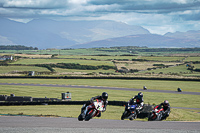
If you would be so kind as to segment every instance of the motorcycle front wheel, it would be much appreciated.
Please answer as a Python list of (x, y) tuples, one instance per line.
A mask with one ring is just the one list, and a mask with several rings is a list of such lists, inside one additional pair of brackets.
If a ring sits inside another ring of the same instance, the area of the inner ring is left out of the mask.
[(80, 121), (83, 121), (83, 115), (81, 113), (78, 117), (79, 122)]
[(158, 116), (153, 113), (150, 113), (148, 117), (148, 121), (156, 121), (158, 118)]
[(148, 115), (148, 121), (152, 121), (152, 117), (153, 115), (154, 114), (150, 113)]
[(127, 114), (127, 110), (126, 112), (125, 110), (121, 117), (121, 120), (124, 120)]

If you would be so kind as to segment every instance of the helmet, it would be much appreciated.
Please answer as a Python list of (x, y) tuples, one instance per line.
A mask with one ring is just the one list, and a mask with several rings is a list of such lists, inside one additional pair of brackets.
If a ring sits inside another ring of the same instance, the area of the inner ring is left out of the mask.
[(105, 100), (107, 100), (108, 96), (108, 93), (104, 92), (102, 94), (102, 98)]
[(166, 99), (163, 104), (164, 104), (165, 107), (168, 107), (169, 105), (169, 103)]
[(141, 92), (138, 93), (138, 98), (142, 98), (143, 97), (143, 93)]

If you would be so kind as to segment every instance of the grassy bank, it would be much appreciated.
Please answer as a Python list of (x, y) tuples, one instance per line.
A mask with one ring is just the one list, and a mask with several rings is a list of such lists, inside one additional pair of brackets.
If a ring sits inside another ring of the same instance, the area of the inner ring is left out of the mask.
[[(82, 105), (39, 105), (37, 106), (0, 106), (0, 113), (2, 114), (6, 114), (25, 115), (46, 116), (57, 117), (70, 117), (77, 118), (80, 113), (80, 108), (81, 110)], [(177, 109), (171, 109), (171, 111), (170, 116), (166, 119), (169, 121), (200, 121), (200, 113), (196, 111), (191, 110)], [(97, 119), (113, 119), (120, 120), (122, 114), (124, 110), (124, 107), (112, 106), (108, 106), (106, 112), (102, 113), (102, 116), (99, 118), (94, 118)], [(147, 121), (147, 118), (143, 119), (136, 119), (138, 120)]]

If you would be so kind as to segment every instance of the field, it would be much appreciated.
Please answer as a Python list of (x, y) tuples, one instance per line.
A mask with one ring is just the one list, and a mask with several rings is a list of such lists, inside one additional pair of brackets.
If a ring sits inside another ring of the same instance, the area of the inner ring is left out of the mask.
[(122, 47), (104, 48), (99, 48), (81, 49), (55, 49), (37, 50), (0, 50), (0, 53), (5, 54), (5, 53), (12, 54), (19, 54), (38, 55), (55, 55), (53, 54), (62, 55), (108, 55), (113, 56), (120, 55), (124, 55), (131, 54), (129, 55), (148, 56), (153, 56), (151, 55), (158, 56), (199, 56), (200, 54), (200, 48), (145, 48), (132, 46), (128, 46), (126, 47)]
[[(198, 57), (162, 56), (153, 57), (149, 56), (107, 56), (77, 55), (71, 56), (73, 55), (58, 55), (53, 58), (49, 58), (49, 56), (43, 55), (28, 55), (22, 54), (21, 56), (14, 54), (14, 57), (19, 57), (15, 61), (9, 62), (6, 66), (4, 65), (0, 66), (0, 75), (5, 75), (9, 74), (11, 76), (27, 76), (27, 71), (36, 71), (35, 76), (84, 76), (88, 75), (97, 76), (112, 76), (135, 77), (160, 77), (165, 78), (163, 77), (186, 78), (200, 78), (200, 71), (194, 71), (200, 69), (200, 58)], [(88, 66), (89, 68), (80, 69), (74, 68), (62, 68), (54, 66), (48, 66), (52, 68), (50, 69), (44, 66), (43, 67), (39, 67), (36, 65), (41, 64), (50, 65), (55, 64), (55, 65), (60, 63), (69, 64), (78, 64), (81, 66)], [(100, 68), (96, 69), (88, 69), (93, 66), (97, 67), (102, 66), (110, 66), (116, 69), (108, 69), (104, 69)], [(192, 68), (193, 67), (191, 71), (187, 65), (189, 64)]]
[(40, 72), (44, 71), (48, 71), (48, 69), (40, 67), (30, 66), (0, 66), (0, 74), (8, 75), (13, 73), (27, 71), (36, 71)]
[[(171, 77), (176, 78), (200, 78), (200, 48), (147, 48), (131, 46), (126, 47), (99, 48), (83, 49), (58, 49), (36, 50), (0, 50), (0, 55), (12, 55), (15, 57), (15, 61), (9, 62), (7, 67), (1, 65), (1, 70), (6, 70), (0, 72), (0, 75), (4, 75), (8, 74), (11, 76), (27, 76), (27, 73), (22, 71), (36, 71), (35, 76), (84, 76), (88, 75), (93, 76), (110, 76), (133, 77), (150, 77), (167, 78)], [(80, 64), (81, 66), (88, 65), (89, 67), (94, 66), (111, 66), (116, 68), (114, 69), (105, 69), (100, 68), (96, 69), (90, 69), (86, 68), (82, 69), (73, 68), (71, 69), (61, 68), (56, 66), (52, 67), (51, 64), (58, 64), (56, 63), (75, 64)], [(45, 64), (42, 69), (39, 67), (29, 67), (38, 65), (39, 64)], [(16, 66), (20, 66), (22, 68), (21, 70)], [(15, 65), (16, 70), (13, 69)]]
[(64, 63), (73, 63), (77, 64), (78, 63), (82, 65), (95, 65), (93, 66), (102, 65), (108, 65), (113, 66), (113, 63), (109, 61), (103, 61), (91, 60), (75, 59), (21, 59), (18, 61), (11, 64), (49, 64)]

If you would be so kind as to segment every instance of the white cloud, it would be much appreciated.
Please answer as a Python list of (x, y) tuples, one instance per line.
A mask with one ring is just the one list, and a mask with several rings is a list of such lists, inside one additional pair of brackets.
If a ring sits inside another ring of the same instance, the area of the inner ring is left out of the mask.
[[(29, 20), (36, 18), (47, 18), (73, 20), (111, 20), (124, 22), (128, 24), (135, 25), (139, 25), (147, 28), (154, 33), (160, 33), (171, 32), (182, 29), (184, 30), (189, 28), (193, 29), (199, 27), (200, 15), (200, 0), (145, 0), (102, 0), (100, 1), (92, 0), (33, 0), (0, 0), (0, 17), (5, 17), (13, 19), (22, 21), (26, 22)], [(193, 22), (193, 26), (189, 23)]]
[(90, 0), (70, 0), (67, 2), (74, 4), (88, 4), (86, 3)]

